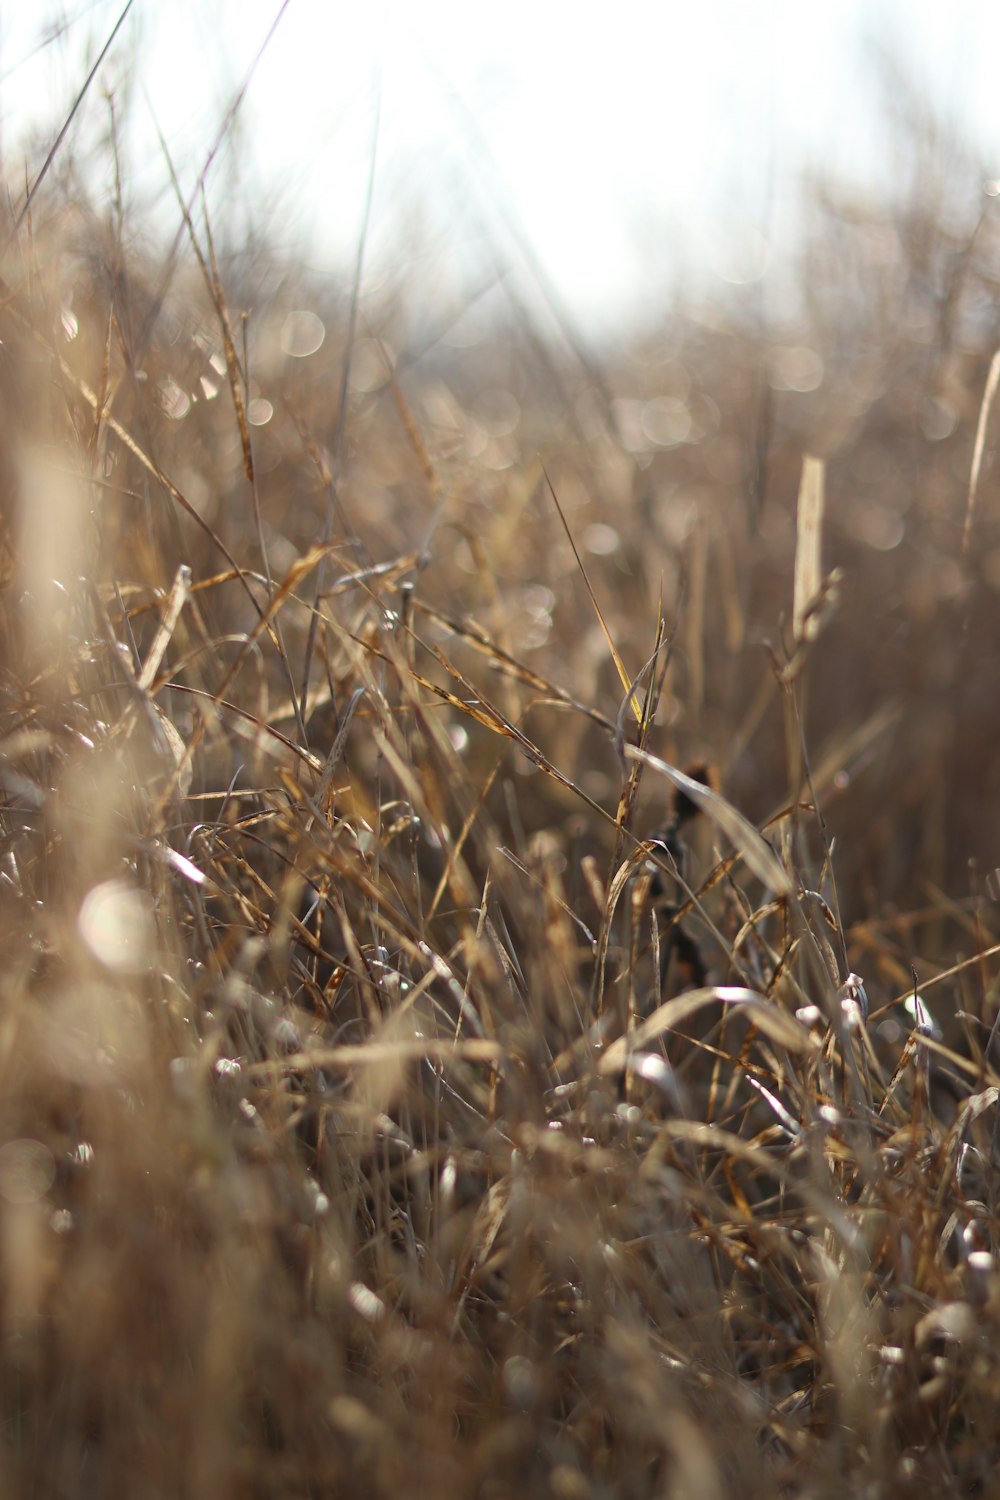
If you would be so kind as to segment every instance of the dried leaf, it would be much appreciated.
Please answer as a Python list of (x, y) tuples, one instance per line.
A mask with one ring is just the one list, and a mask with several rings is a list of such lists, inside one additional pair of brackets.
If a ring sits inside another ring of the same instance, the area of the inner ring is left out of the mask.
[(700, 1010), (713, 1003), (739, 1007), (770, 1040), (789, 1051), (800, 1053), (814, 1050), (816, 1044), (808, 1030), (774, 1003), (743, 987), (727, 986), (709, 986), (686, 992), (663, 1003), (647, 1019), (625, 1036), (619, 1037), (607, 1050), (601, 1059), (599, 1070), (602, 1074), (615, 1074), (627, 1066), (631, 1055), (644, 1049), (652, 1040), (669, 1030), (675, 1030)]
[(749, 868), (767, 888), (779, 895), (790, 895), (793, 889), (792, 882), (772, 849), (756, 828), (719, 794), (666, 762), (635, 746), (625, 745), (627, 758), (642, 760), (653, 770), (663, 775), (692, 801), (728, 838)]
[(1000, 349), (993, 356), (988, 374), (980, 409), (975, 440), (962, 542), (962, 553), (966, 554), (970, 543), (988, 421), (1000, 379)]
[(820, 593), (822, 585), (821, 548), (823, 515), (825, 503), (825, 464), (823, 460), (808, 455), (804, 459), (798, 498), (797, 539), (794, 575), (793, 632), (796, 642), (812, 641), (819, 634), (819, 622), (813, 615), (812, 608)]

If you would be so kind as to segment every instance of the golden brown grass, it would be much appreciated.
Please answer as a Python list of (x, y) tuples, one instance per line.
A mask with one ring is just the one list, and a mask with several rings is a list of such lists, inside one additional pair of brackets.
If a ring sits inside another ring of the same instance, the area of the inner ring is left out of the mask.
[[(439, 342), (408, 358), (405, 310), (366, 304), (363, 317), (285, 277), (261, 305), (240, 305), (257, 266), (188, 255), (169, 281), (79, 206), (33, 217), (8, 251), (2, 302), (3, 520), (0, 916), (6, 960), (0, 980), (0, 1486), (23, 1496), (804, 1496), (990, 1495), (1000, 1453), (1000, 1280), (996, 1266), (995, 905), (999, 533), (990, 494), (991, 426), (979, 413), (992, 355), (992, 220), (966, 240), (926, 202), (880, 216), (826, 203), (797, 323), (767, 333), (735, 311), (675, 311), (646, 341), (594, 373), (515, 319), (469, 350)], [(975, 455), (971, 545), (961, 548)]]

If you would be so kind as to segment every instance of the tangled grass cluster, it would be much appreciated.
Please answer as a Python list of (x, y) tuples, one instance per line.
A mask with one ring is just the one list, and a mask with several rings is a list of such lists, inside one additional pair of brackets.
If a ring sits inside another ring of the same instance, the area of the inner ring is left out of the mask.
[(996, 703), (1000, 529), (990, 501), (990, 368), (997, 229), (987, 211), (964, 233), (925, 196), (882, 216), (826, 200), (806, 257), (801, 306), (770, 330), (739, 308), (674, 307), (644, 342), (594, 363), (499, 315), (475, 343), (423, 328), (405, 302), (365, 305), (250, 255), (220, 255), (192, 225), (188, 255), (163, 267), (80, 198), (36, 214), (8, 246), (0, 301), (3, 565), (0, 677), (0, 1054), (0, 1482), (6, 1495), (631, 1497), (991, 1495), (1000, 1454), (1000, 1318), (996, 1124)]

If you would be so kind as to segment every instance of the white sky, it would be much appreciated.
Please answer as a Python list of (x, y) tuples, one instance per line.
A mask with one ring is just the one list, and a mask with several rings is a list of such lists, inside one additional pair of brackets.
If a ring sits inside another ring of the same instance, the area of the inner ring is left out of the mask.
[[(761, 268), (756, 232), (768, 229), (768, 194), (779, 219), (789, 210), (801, 166), (817, 162), (872, 182), (883, 154), (872, 41), (881, 41), (947, 115), (963, 120), (983, 150), (984, 168), (1000, 176), (1000, 6), (993, 0), (606, 0), (505, 0), (501, 6), (469, 0), (291, 0), (249, 86), (231, 152), (223, 152), (208, 181), (213, 219), (259, 213), (281, 242), (332, 268), (353, 259), (371, 156), (376, 96), (381, 100), (369, 267), (371, 280), (400, 269), (399, 216), (421, 214), (431, 225), (432, 258), (445, 265), (507, 264), (515, 224), (579, 325), (597, 334), (637, 316), (676, 274), (679, 262), (738, 278)], [(226, 112), (282, 5), (280, 0), (136, 0), (75, 126), (81, 143), (107, 127), (106, 87), (129, 96), (128, 179), (137, 195), (153, 196), (166, 177), (151, 118), (155, 113), (186, 188), (195, 182)], [(120, 10), (125, 0), (66, 0), (63, 6), (0, 0), (0, 142), (9, 174), (32, 178)], [(53, 26), (66, 28), (60, 40), (32, 53)], [(26, 130), (41, 132), (29, 151)]]

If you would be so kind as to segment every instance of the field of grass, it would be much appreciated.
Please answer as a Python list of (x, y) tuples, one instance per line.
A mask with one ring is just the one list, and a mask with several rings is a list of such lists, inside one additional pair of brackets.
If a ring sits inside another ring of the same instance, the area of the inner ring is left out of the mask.
[(31, 1497), (555, 1497), (559, 1499), (995, 1495), (1000, 1449), (997, 1084), (1000, 542), (991, 415), (1000, 259), (996, 201), (922, 175), (888, 207), (815, 191), (794, 308), (765, 321), (755, 299), (677, 300), (640, 338), (600, 359), (540, 331), (498, 292), (472, 339), (462, 305), (430, 325), (404, 296), (362, 299), (253, 252), (215, 251), (202, 220), (169, 261), (142, 250), (136, 228), (54, 184), (7, 239), (0, 299), (0, 924), (0, 1492)]

